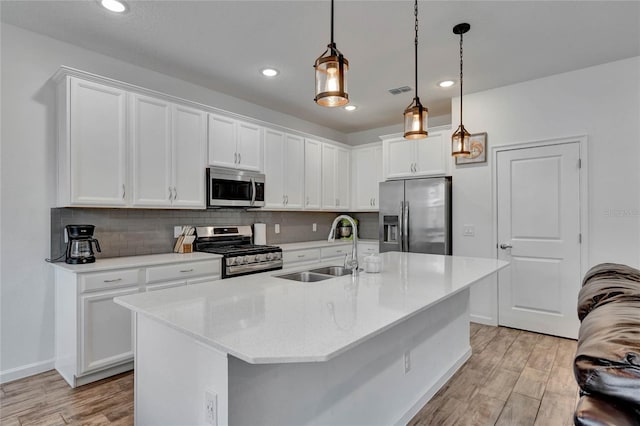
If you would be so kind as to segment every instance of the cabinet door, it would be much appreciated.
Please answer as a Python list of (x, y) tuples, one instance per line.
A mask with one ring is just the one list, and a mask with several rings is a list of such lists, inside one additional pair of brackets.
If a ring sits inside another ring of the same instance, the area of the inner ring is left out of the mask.
[(305, 209), (319, 209), (321, 205), (322, 169), (321, 171), (322, 160), (321, 156), (323, 154), (321, 149), (322, 145), (320, 142), (310, 139), (305, 139)]
[(210, 166), (218, 166), (232, 168), (236, 168), (237, 161), (236, 144), (236, 120), (226, 117), (209, 114), (208, 147), (208, 162)]
[(133, 346), (132, 341), (133, 331), (131, 311), (113, 302), (114, 297), (138, 293), (138, 287), (136, 287), (85, 295), (80, 295), (81, 311), (81, 343), (80, 347), (81, 357), (80, 374), (133, 360)]
[(262, 171), (262, 156), (263, 154), (262, 127), (252, 124), (243, 122), (237, 122), (237, 167), (241, 169), (255, 171)]
[(335, 161), (336, 167), (334, 175), (336, 176), (335, 187), (335, 194), (337, 201), (336, 207), (340, 209), (350, 209), (350, 153), (347, 149), (337, 148)]
[(284, 185), (285, 179), (284, 175), (285, 171), (285, 160), (284, 156), (285, 148), (285, 134), (269, 129), (265, 129), (264, 166), (266, 183), (265, 190), (265, 208), (283, 208), (285, 205), (285, 192)]
[(415, 141), (417, 148), (416, 164), (417, 162), (416, 174), (427, 176), (436, 175), (444, 176), (447, 171), (446, 165), (448, 160), (445, 145), (445, 139), (443, 133), (431, 133), (428, 138)]
[(146, 286), (145, 291), (147, 292), (161, 290), (169, 288), (179, 287), (186, 286), (188, 281), (182, 280), (178, 281), (174, 281), (164, 282), (148, 285)]
[(335, 209), (338, 204), (336, 193), (336, 147), (326, 144), (322, 144), (322, 208), (329, 209)]
[(126, 171), (126, 92), (99, 84), (72, 78), (70, 90), (70, 163), (71, 205), (123, 206), (127, 204)]
[(172, 206), (177, 207), (205, 208), (205, 170), (206, 134), (206, 113), (202, 111), (175, 104), (172, 111), (173, 135), (172, 165), (173, 197)]
[(387, 162), (386, 177), (387, 179), (410, 176), (413, 174), (413, 167), (415, 160), (415, 145), (413, 140), (399, 139), (384, 141)]
[(304, 177), (304, 166), (305, 162), (304, 147), (304, 141), (301, 137), (290, 135), (285, 135), (284, 156), (284, 181), (285, 207), (289, 209), (302, 209), (304, 206), (304, 195), (305, 189), (303, 175)]
[(355, 183), (354, 187), (355, 193), (355, 209), (362, 210), (369, 210), (373, 209), (374, 195), (374, 185), (377, 192), (377, 187), (375, 161), (375, 153), (372, 147), (367, 149), (360, 149), (353, 152), (354, 158), (354, 175)]
[(384, 182), (383, 165), (383, 151), (382, 146), (374, 147), (374, 163), (373, 167), (375, 170), (375, 177), (372, 190), (373, 200), (373, 206), (375, 210), (379, 210), (379, 183)]
[(165, 207), (171, 206), (172, 193), (171, 188), (171, 105), (165, 101), (140, 95), (131, 95), (131, 113), (132, 177), (132, 206)]

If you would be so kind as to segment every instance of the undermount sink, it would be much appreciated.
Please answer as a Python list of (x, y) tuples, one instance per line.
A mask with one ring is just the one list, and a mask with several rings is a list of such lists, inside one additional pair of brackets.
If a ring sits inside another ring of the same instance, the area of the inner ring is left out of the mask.
[(297, 272), (280, 275), (275, 275), (275, 277), (280, 278), (302, 282), (316, 282), (350, 274), (351, 274), (351, 270), (340, 266), (330, 266), (326, 267), (318, 268), (308, 271)]
[(310, 270), (309, 272), (334, 276), (342, 276), (351, 274), (353, 270), (339, 266), (327, 266), (329, 267), (324, 267)]
[(322, 274), (315, 273), (307, 271), (302, 272), (298, 272), (280, 275), (276, 275), (275, 277), (291, 280), (302, 282), (315, 282), (333, 278), (333, 276)]

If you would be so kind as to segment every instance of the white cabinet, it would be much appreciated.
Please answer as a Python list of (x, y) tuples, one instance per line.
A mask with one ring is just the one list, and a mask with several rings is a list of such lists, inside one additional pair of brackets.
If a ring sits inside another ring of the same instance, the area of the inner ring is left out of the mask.
[(164, 207), (205, 208), (204, 178), (206, 147), (206, 114), (202, 111), (171, 103), (158, 99), (132, 93), (131, 99), (132, 191), (131, 206), (142, 207)]
[(429, 135), (426, 139), (408, 140), (401, 137), (383, 140), (383, 160), (384, 174), (386, 179), (401, 178), (423, 176), (440, 176), (448, 174), (450, 159), (448, 158), (447, 141), (447, 135), (446, 131), (430, 131)]
[(356, 149), (352, 150), (352, 174), (353, 178), (352, 191), (353, 195), (352, 200), (352, 209), (362, 211), (379, 211), (379, 183), (383, 181), (382, 164), (382, 144)]
[(59, 83), (58, 90), (59, 149), (58, 156), (58, 206), (125, 206), (127, 202), (127, 149), (126, 126), (126, 92), (122, 90), (97, 83), (67, 76)]
[(321, 209), (322, 178), (322, 143), (311, 139), (305, 139), (304, 168), (305, 202), (304, 209)]
[[(55, 367), (69, 384), (75, 387), (133, 369), (132, 315), (129, 310), (115, 303), (113, 298), (145, 291), (152, 291), (198, 283), (209, 283), (220, 279), (221, 268), (220, 259), (206, 259), (150, 266), (143, 265), (133, 268), (115, 267), (109, 270), (96, 272), (80, 272), (68, 269), (63, 266), (55, 266), (55, 328), (56, 352)], [(154, 255), (147, 258), (156, 260), (161, 256), (174, 256), (172, 255)], [(125, 257), (122, 264), (132, 264)]]
[(209, 128), (208, 159), (209, 165), (255, 171), (262, 171), (263, 144), (261, 127), (256, 125), (220, 115), (209, 114)]
[(327, 144), (322, 144), (322, 208), (335, 210), (340, 209), (344, 210), (349, 209), (350, 155), (348, 150)]
[(81, 367), (78, 373), (83, 374), (133, 360), (133, 343), (132, 339), (133, 331), (131, 312), (113, 301), (114, 297), (122, 296), (139, 292), (138, 286), (134, 286), (115, 290), (80, 295), (82, 325), (81, 326)]
[(300, 266), (308, 264), (319, 263), (321, 259), (320, 254), (320, 248), (309, 248), (311, 249), (288, 250), (283, 250), (283, 267), (286, 268), (297, 266)]
[(205, 208), (205, 179), (206, 137), (207, 131), (206, 112), (181, 105), (172, 105), (172, 168), (173, 196), (171, 201), (172, 207), (189, 208)]
[(266, 187), (265, 202), (265, 208), (301, 209), (304, 207), (304, 180), (300, 178), (304, 175), (304, 142), (303, 138), (270, 129), (265, 129), (264, 166), (267, 183)]

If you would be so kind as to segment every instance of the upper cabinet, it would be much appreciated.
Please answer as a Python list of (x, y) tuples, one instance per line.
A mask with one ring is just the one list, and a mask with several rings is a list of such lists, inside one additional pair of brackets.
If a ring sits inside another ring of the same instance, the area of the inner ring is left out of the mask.
[(350, 154), (348, 150), (335, 146), (324, 143), (322, 147), (322, 209), (345, 210), (349, 209), (350, 161)]
[(408, 140), (401, 137), (383, 140), (383, 162), (384, 178), (389, 179), (423, 176), (444, 176), (449, 172), (448, 143), (448, 134), (445, 129), (441, 131), (429, 131), (429, 135), (426, 139)]
[(382, 144), (372, 146), (368, 146), (364, 148), (357, 148), (352, 151), (352, 174), (353, 178), (352, 187), (353, 188), (352, 207), (354, 210), (367, 211), (379, 211), (379, 183), (383, 181), (382, 162)]
[(140, 207), (161, 208), (205, 208), (206, 122), (206, 112), (171, 102), (167, 100), (130, 91), (116, 83), (112, 86), (101, 83), (91, 76), (87, 80), (69, 75), (62, 75), (58, 80), (59, 138), (58, 173), (58, 206)]
[(59, 151), (58, 206), (125, 206), (128, 201), (127, 174), (126, 92), (122, 90), (97, 83), (67, 76), (58, 87)]
[(264, 166), (266, 178), (268, 182), (265, 188), (265, 207), (277, 209), (294, 209), (301, 210), (304, 206), (304, 179), (300, 178), (304, 175), (304, 138), (269, 129), (265, 129), (264, 135), (265, 145)]
[(209, 165), (255, 171), (263, 171), (263, 149), (262, 128), (256, 125), (224, 116), (209, 113), (208, 161)]
[(305, 139), (304, 166), (304, 180), (305, 190), (304, 209), (321, 209), (322, 183), (322, 143), (312, 139)]

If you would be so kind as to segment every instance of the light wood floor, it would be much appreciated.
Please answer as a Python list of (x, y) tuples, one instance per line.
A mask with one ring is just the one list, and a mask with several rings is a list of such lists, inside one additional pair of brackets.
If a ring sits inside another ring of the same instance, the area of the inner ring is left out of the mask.
[[(572, 416), (577, 398), (577, 389), (572, 371), (572, 362), (576, 347), (575, 341), (501, 327), (491, 327), (471, 323), (472, 357), (411, 421), (409, 425), (454, 425), (499, 426), (539, 425), (543, 426), (572, 425)], [(0, 422), (1, 426), (30, 425), (133, 425), (133, 373), (127, 373), (74, 389), (70, 388), (54, 370), (0, 386)]]

